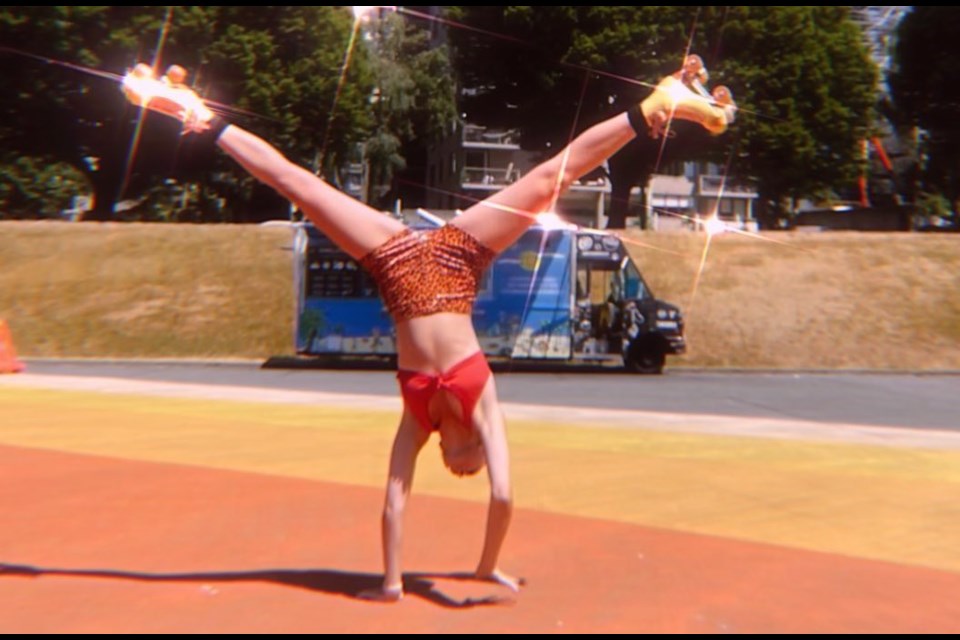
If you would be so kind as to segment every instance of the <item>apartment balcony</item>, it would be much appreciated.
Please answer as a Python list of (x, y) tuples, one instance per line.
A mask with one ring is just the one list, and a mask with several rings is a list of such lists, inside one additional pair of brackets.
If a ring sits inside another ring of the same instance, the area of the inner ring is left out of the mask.
[(570, 192), (601, 193), (608, 193), (612, 190), (610, 182), (605, 178), (583, 178), (573, 183), (570, 188)]
[[(517, 168), (511, 166), (506, 168), (493, 168), (465, 167), (462, 172), (461, 186), (466, 189), (496, 191), (504, 188), (519, 180), (522, 174)], [(585, 178), (573, 183), (570, 188), (570, 192), (593, 193), (609, 193), (611, 189), (609, 181), (603, 178), (589, 179)]]
[(736, 182), (723, 176), (718, 176), (700, 175), (699, 195), (702, 197), (718, 197), (744, 199), (754, 200), (758, 198), (756, 190), (751, 186)]
[(520, 150), (520, 134), (518, 130), (493, 130), (475, 125), (465, 125), (463, 131), (463, 149), (472, 149), (513, 150)]

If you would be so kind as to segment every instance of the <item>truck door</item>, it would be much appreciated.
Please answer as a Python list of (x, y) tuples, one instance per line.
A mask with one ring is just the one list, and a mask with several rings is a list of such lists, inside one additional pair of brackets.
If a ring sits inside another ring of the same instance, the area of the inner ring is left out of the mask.
[(578, 262), (576, 295), (577, 321), (574, 333), (574, 350), (577, 357), (591, 359), (602, 359), (621, 356), (622, 346), (621, 332), (622, 320), (623, 280), (618, 263), (610, 260), (582, 259)]

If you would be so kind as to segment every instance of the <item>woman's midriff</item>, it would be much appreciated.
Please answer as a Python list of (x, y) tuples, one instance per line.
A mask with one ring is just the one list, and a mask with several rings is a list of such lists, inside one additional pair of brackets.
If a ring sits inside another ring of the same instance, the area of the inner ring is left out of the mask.
[(469, 315), (442, 313), (401, 322), (396, 324), (398, 356), (398, 366), (402, 370), (436, 374), (445, 371), (481, 350), (471, 319)]

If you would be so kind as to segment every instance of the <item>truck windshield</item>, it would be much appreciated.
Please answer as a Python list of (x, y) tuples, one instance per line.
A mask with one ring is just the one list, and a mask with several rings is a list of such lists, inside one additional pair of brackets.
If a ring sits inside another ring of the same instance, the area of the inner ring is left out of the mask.
[(647, 296), (645, 284), (636, 268), (631, 262), (627, 261), (621, 269), (617, 264), (604, 261), (599, 263), (582, 262), (578, 270), (577, 289), (577, 300), (583, 302), (589, 301), (593, 305), (626, 299), (641, 299)]
[(646, 298), (649, 294), (637, 268), (630, 260), (626, 260), (622, 269), (624, 290), (622, 295), (627, 299), (641, 299)]

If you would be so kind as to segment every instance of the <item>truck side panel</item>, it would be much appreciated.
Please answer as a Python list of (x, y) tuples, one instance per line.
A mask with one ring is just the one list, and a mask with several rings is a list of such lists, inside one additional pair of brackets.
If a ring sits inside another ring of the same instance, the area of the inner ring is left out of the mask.
[[(519, 358), (566, 359), (571, 357), (572, 262), (574, 234), (565, 230), (531, 229), (493, 263), (481, 286), (473, 316), (474, 323), (482, 348), (487, 355)], [(395, 355), (395, 341), (393, 325), (371, 279), (357, 264), (316, 231), (310, 229), (299, 286), (301, 299), (296, 334), (297, 353), (308, 355), (333, 354)]]

